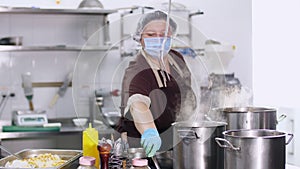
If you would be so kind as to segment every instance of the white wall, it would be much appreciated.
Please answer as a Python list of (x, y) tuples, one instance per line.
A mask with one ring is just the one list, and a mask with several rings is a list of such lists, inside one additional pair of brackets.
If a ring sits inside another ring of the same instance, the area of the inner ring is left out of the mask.
[[(228, 71), (234, 72), (244, 85), (251, 87), (252, 84), (251, 79), (252, 75), (251, 68), (251, 10), (251, 4), (249, 1), (227, 0), (226, 2), (221, 0), (209, 0), (203, 1), (193, 0), (187, 1), (179, 0), (174, 2), (185, 4), (188, 10), (192, 12), (199, 10), (204, 12), (204, 16), (197, 16), (193, 18), (192, 22), (194, 26), (200, 33), (205, 35), (207, 39), (213, 39), (221, 42), (235, 45), (237, 49), (234, 57)], [(60, 0), (60, 4), (56, 4), (56, 0), (45, 0), (41, 1), (37, 0), (24, 0), (20, 1), (16, 0), (2, 0), (0, 4), (1, 6), (24, 7), (47, 8), (76, 9), (81, 1), (79, 0)], [(101, 0), (101, 1), (106, 9), (111, 9), (127, 7), (144, 4), (143, 6), (157, 6), (163, 1), (157, 0), (142, 0), (129, 0), (125, 1), (121, 0)], [(120, 13), (110, 14), (111, 32), (112, 42), (120, 40), (120, 28), (119, 20), (120, 16)], [(42, 26), (48, 25), (48, 21), (50, 23), (57, 24), (57, 22), (50, 19), (47, 19), (43, 25), (33, 24), (26, 19), (14, 20), (14, 22), (9, 22), (7, 17), (2, 18), (8, 23), (21, 23), (14, 28), (17, 30), (24, 24), (28, 27), (45, 30)], [(49, 31), (53, 34), (43, 33), (40, 37), (45, 36), (46, 41), (41, 41), (49, 43), (51, 39), (57, 44), (58, 38), (55, 38), (55, 31)], [(21, 93), (17, 93), (18, 106), (27, 106), (26, 100)], [(0, 33), (1, 36), (13, 35), (13, 31), (9, 29), (4, 29)], [(44, 94), (38, 93), (36, 95), (43, 98), (52, 98), (48, 96), (54, 94), (53, 89), (51, 93)], [(41, 108), (46, 107), (43, 105), (50, 100), (39, 100), (39, 102), (43, 104), (36, 103), (36, 106)], [(32, 44), (39, 45), (40, 41), (32, 43), (28, 42), (27, 36), (24, 40), (24, 45)], [(65, 72), (64, 67), (61, 68), (55, 67), (58, 72)], [(41, 31), (38, 31), (34, 33), (29, 33), (29, 37), (34, 36)], [(12, 60), (12, 65), (15, 65), (14, 61), (17, 63), (23, 60)], [(33, 62), (35, 58), (30, 58), (27, 63)], [(46, 58), (51, 62), (56, 62), (55, 57), (53, 61), (51, 58)], [(2, 74), (5, 75), (6, 70), (1, 69)], [(60, 16), (58, 21), (65, 21)], [(78, 33), (78, 38), (82, 38), (81, 33)], [(73, 25), (74, 29), (81, 26)], [(64, 34), (61, 39), (69, 34)], [(3, 63), (10, 63), (10, 61), (8, 60)], [(66, 60), (64, 62), (73, 63)], [(24, 70), (20, 67), (20, 72)], [(12, 79), (10, 81), (14, 82), (16, 80)], [(195, 73), (200, 70), (194, 70)], [(17, 83), (16, 88), (20, 85)], [(197, 41), (197, 37), (193, 38)], [(52, 79), (44, 79), (48, 81)], [(1, 60), (5, 59), (3, 56)], [(69, 100), (71, 98), (64, 98)], [(52, 114), (55, 116), (56, 112)], [(39, 99), (36, 96), (35, 99)], [(11, 107), (14, 108), (13, 104)], [(56, 79), (59, 78), (55, 76)]]
[[(229, 72), (234, 72), (237, 77), (241, 80), (242, 84), (251, 88), (252, 86), (252, 69), (252, 61), (251, 57), (252, 53), (251, 48), (252, 43), (251, 38), (252, 29), (251, 26), (251, 1), (227, 0), (226, 1), (220, 0), (191, 0), (187, 1), (183, 0), (175, 0), (171, 1), (183, 4), (192, 12), (199, 10), (204, 12), (204, 15), (197, 16), (192, 19), (192, 23), (195, 28), (197, 28), (200, 33), (206, 36), (207, 39), (212, 39), (225, 43), (235, 45), (237, 48), (235, 52), (235, 56), (232, 61), (229, 67)], [(149, 1), (149, 0), (140, 1), (134, 0), (129, 1), (111, 0), (102, 0), (101, 2), (108, 8), (114, 8), (130, 6), (138, 4), (142, 4), (146, 6), (154, 6), (156, 7), (163, 2), (167, 2), (169, 1), (153, 0)]]
[(290, 120), (294, 120), (294, 135), (294, 155), (288, 154), (288, 162), (297, 164), (300, 167), (300, 156), (299, 152), (300, 146), (299, 140), (300, 128), (299, 123), (300, 117), (299, 113), (300, 109), (299, 99), (300, 89), (300, 81), (299, 74), (300, 70), (299, 61), (299, 52), (300, 26), (299, 22), (300, 10), (299, 12), (300, 0), (294, 0), (285, 1), (281, 0), (267, 0), (261, 1), (257, 0), (253, 0), (253, 78), (254, 104), (259, 105), (267, 105), (278, 108), (282, 112), (293, 118), (288, 118), (285, 122), (288, 126), (284, 126), (280, 129), (290, 132), (292, 131), (291, 127), (292, 123)]
[[(27, 72), (31, 72), (33, 83), (42, 82), (61, 82), (69, 72), (73, 71), (76, 60), (79, 54), (90, 54), (84, 59), (93, 63), (93, 57), (99, 57), (103, 51), (95, 52), (98, 54), (92, 54), (92, 52), (68, 51), (45, 50), (37, 51), (12, 51), (0, 52), (0, 84), (0, 91), (1, 95), (8, 92), (15, 93), (15, 97), (9, 98), (5, 107), (1, 105), (0, 116), (0, 120), (11, 120), (12, 110), (21, 110), (28, 109), (28, 102), (25, 97), (22, 86), (21, 74)], [(93, 16), (67, 15), (42, 15), (28, 14), (24, 15), (12, 14), (6, 14), (0, 13), (0, 21), (3, 25), (0, 29), (0, 37), (19, 36), (23, 36), (23, 46), (31, 47), (34, 46), (45, 46), (52, 47), (57, 45), (76, 46), (81, 47), (85, 44), (85, 40), (82, 35), (84, 31), (87, 22), (97, 22), (101, 17), (98, 15)], [(34, 95), (33, 102), (35, 110), (46, 110), (48, 118), (65, 117), (76, 117), (73, 104), (71, 88), (67, 90), (65, 95), (57, 101), (57, 104), (51, 108), (48, 107), (58, 88), (49, 86), (47, 87), (39, 87), (33, 88)], [(77, 116), (88, 116), (88, 108), (84, 111), (78, 112)]]
[[(251, 79), (252, 75), (251, 66), (252, 68), (251, 51), (251, 1), (227, 0), (201, 0), (203, 1), (195, 0), (173, 0), (171, 1), (183, 4), (192, 12), (199, 10), (204, 12), (203, 16), (194, 17), (193, 23), (196, 28), (209, 39), (213, 39), (221, 42), (231, 44), (237, 47), (234, 58), (229, 68), (229, 72), (234, 72), (235, 74), (245, 86), (252, 87), (252, 81)], [(81, 0), (60, 0), (60, 4), (56, 4), (56, 0), (21, 0), (23, 1), (15, 0), (2, 0), (0, 5), (15, 6), (20, 7), (24, 6), (29, 7), (52, 8), (77, 8)], [(156, 5), (169, 1), (153, 0), (100, 0), (106, 9), (113, 9), (134, 6), (158, 6)], [(119, 14), (112, 14), (112, 23), (118, 19)], [(114, 27), (114, 35), (118, 28)]]

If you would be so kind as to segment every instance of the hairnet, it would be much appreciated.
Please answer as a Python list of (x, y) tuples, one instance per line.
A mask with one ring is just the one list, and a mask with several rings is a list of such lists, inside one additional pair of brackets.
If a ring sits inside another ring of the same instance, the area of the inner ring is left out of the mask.
[[(146, 25), (152, 21), (158, 20), (162, 20), (167, 21), (167, 14), (165, 12), (159, 11), (158, 10), (150, 13), (148, 13), (146, 14), (141, 17), (137, 25), (137, 26), (134, 38), (135, 40), (139, 41), (141, 37), (141, 35)], [(173, 36), (176, 34), (177, 25), (174, 20), (170, 17), (169, 18), (169, 25), (171, 32)]]

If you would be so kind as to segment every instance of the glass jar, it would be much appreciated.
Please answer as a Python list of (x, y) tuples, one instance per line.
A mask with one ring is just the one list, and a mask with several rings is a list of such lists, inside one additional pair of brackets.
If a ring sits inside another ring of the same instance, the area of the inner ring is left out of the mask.
[(79, 162), (80, 166), (76, 169), (98, 169), (93, 165), (95, 165), (96, 159), (96, 158), (88, 156), (83, 156), (79, 158)]

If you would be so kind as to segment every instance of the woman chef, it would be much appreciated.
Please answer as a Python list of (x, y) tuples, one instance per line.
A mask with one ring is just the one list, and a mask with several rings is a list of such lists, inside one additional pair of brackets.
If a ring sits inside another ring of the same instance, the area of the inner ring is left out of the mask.
[(173, 147), (172, 138), (172, 131), (171, 124), (176, 121), (177, 117), (180, 113), (185, 105), (187, 100), (191, 100), (193, 104), (190, 106), (195, 107), (194, 103), (195, 99), (191, 86), (190, 72), (181, 54), (171, 48), (172, 39), (175, 35), (177, 27), (176, 23), (165, 13), (160, 11), (156, 11), (142, 16), (138, 23), (136, 31), (135, 40), (141, 44), (141, 48), (134, 61), (130, 62), (128, 68), (126, 69), (122, 84), (122, 104), (124, 108), (123, 115), (118, 126), (118, 132), (127, 132), (129, 145), (132, 147), (138, 147), (142, 146), (145, 150), (147, 156), (152, 158), (158, 150), (167, 150)]

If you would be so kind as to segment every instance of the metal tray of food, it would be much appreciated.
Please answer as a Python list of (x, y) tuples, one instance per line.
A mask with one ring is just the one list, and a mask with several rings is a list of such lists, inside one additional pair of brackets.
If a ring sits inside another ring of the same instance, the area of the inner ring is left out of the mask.
[[(49, 167), (45, 169), (68, 169), (77, 168), (79, 164), (79, 160), (78, 160), (82, 155), (82, 151), (80, 150), (74, 150), (54, 149), (25, 149), (23, 150), (16, 153), (16, 154), (23, 158), (31, 158), (38, 155), (43, 154), (50, 153), (53, 155), (57, 155), (63, 160), (67, 160), (63, 164), (56, 167)], [(17, 159), (13, 156), (7, 156), (7, 157), (0, 159), (0, 169), (9, 169), (4, 165), (8, 162), (10, 162)]]

